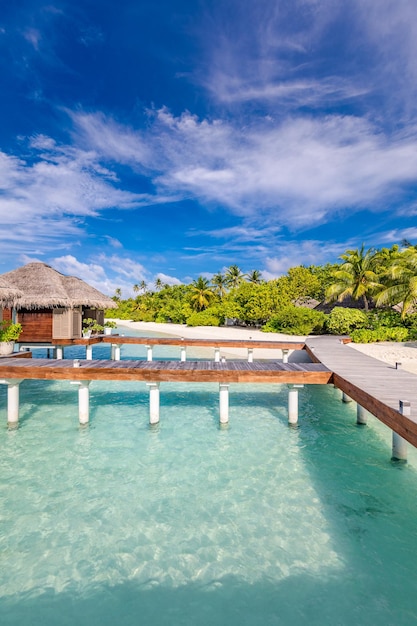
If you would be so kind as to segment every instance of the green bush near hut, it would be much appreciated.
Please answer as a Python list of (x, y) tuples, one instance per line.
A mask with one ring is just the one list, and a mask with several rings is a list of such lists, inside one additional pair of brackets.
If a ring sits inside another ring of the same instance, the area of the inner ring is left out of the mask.
[(220, 326), (221, 320), (219, 316), (208, 310), (203, 310), (205, 311), (196, 312), (190, 315), (187, 319), (187, 326), (195, 327), (196, 326)]
[(303, 335), (318, 334), (322, 333), (326, 322), (327, 315), (322, 312), (303, 307), (299, 307), (292, 305), (287, 305), (282, 308), (279, 313), (275, 314), (261, 329), (265, 332), (278, 332), (293, 335)]
[(326, 321), (326, 331), (331, 334), (340, 335), (349, 335), (353, 330), (367, 328), (369, 323), (368, 317), (364, 311), (357, 309), (352, 309), (340, 307), (335, 307), (329, 315)]
[(0, 342), (12, 342), (18, 340), (22, 331), (22, 327), (20, 323), (14, 323), (10, 321), (6, 320), (0, 323)]
[(354, 343), (371, 343), (384, 341), (403, 342), (409, 338), (409, 333), (407, 328), (401, 327), (395, 327), (391, 328), (387, 327), (381, 327), (375, 330), (369, 329), (358, 329), (353, 331), (350, 335), (351, 338)]

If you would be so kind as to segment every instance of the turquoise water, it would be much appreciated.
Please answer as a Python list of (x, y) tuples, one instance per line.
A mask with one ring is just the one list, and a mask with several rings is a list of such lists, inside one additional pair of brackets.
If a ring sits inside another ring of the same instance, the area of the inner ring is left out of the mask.
[[(153, 625), (157, 626), (358, 625), (403, 626), (417, 624), (415, 584), (417, 569), (417, 454), (411, 450), (408, 465), (391, 464), (389, 431), (372, 418), (368, 427), (355, 426), (355, 406), (341, 403), (340, 392), (332, 387), (312, 386), (300, 390), (300, 427), (288, 428), (286, 410), (288, 390), (285, 385), (231, 385), (229, 428), (218, 428), (218, 387), (213, 384), (161, 384), (161, 422), (155, 429), (148, 426), (148, 393), (145, 383), (91, 383), (91, 424), (84, 429), (78, 426), (77, 389), (67, 382), (25, 381), (21, 386), (21, 417), (19, 430), (6, 429), (6, 389), (0, 385), (0, 623), (4, 625)], [(145, 355), (145, 349), (129, 346), (122, 357)], [(162, 349), (158, 356), (171, 356), (174, 349)], [(107, 356), (99, 347), (93, 356)]]

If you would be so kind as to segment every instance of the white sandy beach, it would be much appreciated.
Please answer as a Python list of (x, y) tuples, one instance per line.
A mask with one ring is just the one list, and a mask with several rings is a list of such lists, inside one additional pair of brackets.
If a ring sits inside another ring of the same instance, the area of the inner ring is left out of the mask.
[[(239, 339), (273, 340), (278, 341), (303, 341), (307, 337), (273, 333), (266, 333), (255, 329), (231, 327), (190, 327), (178, 324), (162, 324), (150, 322), (135, 322), (124, 320), (115, 320), (119, 326), (130, 328), (137, 330), (162, 333), (167, 335), (188, 338)], [(397, 362), (401, 363), (404, 370), (417, 374), (417, 342), (407, 342), (403, 343), (393, 342), (383, 342), (372, 344), (347, 344), (350, 348), (355, 349), (375, 358), (395, 366)], [(281, 358), (281, 351), (265, 349), (255, 349), (254, 354), (255, 358)], [(228, 348), (222, 352), (226, 357), (238, 356), (243, 358), (246, 354), (246, 350)], [(307, 355), (300, 354), (298, 358), (302, 359)], [(294, 354), (292, 360), (296, 359)]]

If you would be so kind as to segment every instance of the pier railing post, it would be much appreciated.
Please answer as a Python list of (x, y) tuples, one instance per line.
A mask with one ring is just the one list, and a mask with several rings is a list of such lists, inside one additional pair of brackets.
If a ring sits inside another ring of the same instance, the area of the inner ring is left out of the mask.
[(288, 363), (289, 351), (288, 349), (282, 349), (282, 360), (284, 364)]
[(186, 346), (181, 346), (180, 355), (180, 360), (181, 362), (185, 362), (186, 360)]
[[(401, 461), (407, 461), (407, 441), (394, 431), (393, 430), (392, 437), (392, 460)], [(407, 417), (411, 416), (411, 405), (409, 401), (399, 401), (399, 410), (400, 414)]]
[(92, 345), (86, 345), (86, 360), (92, 360), (93, 356), (92, 347)]
[(227, 424), (229, 421), (229, 384), (219, 383), (219, 406), (220, 420), (220, 424)]
[(248, 348), (248, 359), (247, 359), (249, 363), (252, 363), (253, 361), (253, 352), (254, 352), (253, 348)]
[(62, 344), (61, 346), (57, 345), (58, 346), (55, 346), (56, 355), (56, 359), (61, 360), (63, 359), (64, 355), (64, 350)]
[(153, 359), (153, 349), (151, 345), (148, 345), (146, 346), (147, 350), (147, 361), (152, 361)]
[(145, 383), (149, 389), (149, 423), (152, 425), (159, 423), (160, 417), (160, 392), (159, 388), (160, 384), (159, 382), (154, 382), (150, 383)]
[(121, 359), (121, 344), (115, 344), (114, 347), (114, 360), (116, 361), (120, 361)]
[(215, 347), (214, 350), (214, 361), (216, 362), (220, 362), (220, 349), (219, 347)]

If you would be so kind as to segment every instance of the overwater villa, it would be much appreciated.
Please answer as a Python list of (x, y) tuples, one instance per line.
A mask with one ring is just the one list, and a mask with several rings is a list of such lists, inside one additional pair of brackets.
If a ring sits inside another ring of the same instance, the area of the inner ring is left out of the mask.
[(77, 339), (82, 337), (82, 324), (84, 319), (89, 318), (96, 320), (100, 324), (104, 324), (104, 309), (117, 307), (113, 300), (77, 277), (64, 275), (45, 263), (33, 262), (0, 276), (0, 320), (12, 320), (21, 324), (23, 329), (19, 341), (27, 343), (53, 343), (60, 339)]

